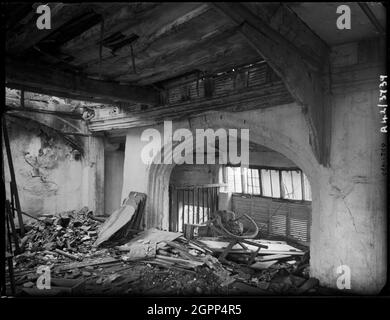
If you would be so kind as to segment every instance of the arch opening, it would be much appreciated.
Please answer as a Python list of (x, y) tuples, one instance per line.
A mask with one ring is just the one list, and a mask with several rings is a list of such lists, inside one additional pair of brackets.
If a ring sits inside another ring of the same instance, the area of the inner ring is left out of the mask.
[[(216, 165), (210, 180), (200, 180), (196, 174), (203, 171), (196, 165), (151, 164), (148, 169), (148, 199), (146, 207), (145, 227), (157, 227), (164, 230), (183, 231), (182, 224), (185, 218), (180, 219), (181, 212), (172, 212), (175, 207), (185, 211), (184, 205), (178, 205), (172, 202), (172, 187), (184, 187), (190, 185), (220, 184), (221, 195), (218, 199), (218, 207), (222, 209), (231, 209), (245, 213), (240, 204), (239, 198), (243, 196), (228, 190), (227, 183), (227, 166)], [(250, 127), (251, 132), (249, 141), (252, 148), (263, 148), (262, 153), (267, 153), (279, 156), (279, 164), (259, 163), (259, 159), (254, 159), (251, 151), (249, 167), (257, 166), (260, 177), (262, 173), (262, 167), (273, 167), (280, 169), (300, 169), (306, 182), (310, 185), (311, 195), (310, 199), (301, 199), (306, 201), (296, 201), (289, 199), (284, 206), (285, 210), (278, 208), (276, 217), (280, 217), (282, 212), (291, 211), (293, 216), (284, 218), (285, 228), (279, 231), (279, 235), (290, 228), (289, 232), (297, 238), (301, 238), (307, 245), (311, 239), (310, 228), (312, 214), (315, 209), (314, 203), (318, 200), (316, 184), (312, 184), (317, 174), (316, 161), (310, 151), (295, 143), (291, 138), (271, 132), (264, 133), (254, 127)], [(259, 199), (269, 201), (272, 205), (280, 203), (281, 199), (268, 198), (255, 195), (250, 195), (255, 203)], [(191, 182), (187, 181), (179, 181), (180, 175), (185, 175), (184, 171), (195, 179)], [(222, 124), (218, 123), (213, 127), (214, 131), (222, 127), (230, 127), (229, 120)], [(303, 231), (294, 232), (290, 226), (303, 229), (303, 225), (308, 226), (302, 237)], [(172, 223), (172, 215), (176, 215), (176, 222)], [(196, 151), (191, 141), (191, 151)], [(305, 224), (298, 224), (299, 220), (304, 220)], [(204, 172), (211, 169), (205, 165)], [(190, 195), (191, 200), (197, 194), (196, 193)], [(268, 230), (273, 230), (276, 228), (267, 226)], [(195, 203), (190, 200), (187, 206)], [(163, 147), (160, 153), (165, 153)], [(262, 232), (264, 236), (269, 234)], [(211, 149), (216, 147), (212, 144)], [(196, 204), (201, 207), (200, 203)]]

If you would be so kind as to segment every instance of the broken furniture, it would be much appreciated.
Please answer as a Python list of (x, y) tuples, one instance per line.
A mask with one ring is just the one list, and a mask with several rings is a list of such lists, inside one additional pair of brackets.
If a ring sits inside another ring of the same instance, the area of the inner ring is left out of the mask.
[[(269, 248), (265, 245), (248, 240), (249, 239), (254, 239), (258, 235), (259, 229), (256, 223), (252, 218), (245, 214), (237, 218), (235, 217), (235, 213), (231, 211), (221, 210), (214, 212), (212, 218), (208, 223), (212, 230), (213, 230), (223, 238), (230, 242), (228, 246), (227, 246), (219, 257), (220, 262), (227, 262), (226, 257), (235, 245), (241, 246), (245, 250), (249, 250), (245, 244), (249, 244), (258, 247), (256, 251), (252, 253), (249, 259), (248, 264), (252, 264), (256, 256), (261, 248)], [(254, 232), (243, 234), (243, 225), (239, 221), (242, 217), (246, 218), (251, 223), (254, 228)]]

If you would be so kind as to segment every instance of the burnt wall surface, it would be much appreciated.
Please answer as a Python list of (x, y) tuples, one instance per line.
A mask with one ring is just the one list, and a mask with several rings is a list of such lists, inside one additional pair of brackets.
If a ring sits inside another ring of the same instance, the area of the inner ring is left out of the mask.
[[(49, 214), (69, 210), (80, 209), (82, 206), (82, 179), (84, 163), (80, 152), (76, 149), (60, 135), (54, 131), (31, 122), (25, 121), (9, 120), (7, 126), (16, 178), (21, 204), (22, 210), (33, 215), (44, 214)], [(7, 158), (5, 160), (5, 179), (7, 190), (7, 195), (9, 195), (9, 189), (10, 177)]]

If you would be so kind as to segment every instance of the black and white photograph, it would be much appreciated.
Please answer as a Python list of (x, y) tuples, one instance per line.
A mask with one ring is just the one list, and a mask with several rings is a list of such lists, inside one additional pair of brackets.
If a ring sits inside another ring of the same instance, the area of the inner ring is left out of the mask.
[[(1, 297), (17, 300), (87, 297), (93, 299), (151, 297), (210, 298), (186, 308), (151, 300), (142, 312), (146, 317), (162, 315), (182, 319), (203, 315), (235, 317), (246, 312), (245, 307), (233, 299), (277, 297), (389, 297), (388, 281), (387, 152), (388, 125), (387, 106), (387, 4), (379, 2), (2, 2), (4, 97), (1, 118), (3, 209), (1, 216)], [(223, 304), (211, 303), (216, 297), (229, 299)]]

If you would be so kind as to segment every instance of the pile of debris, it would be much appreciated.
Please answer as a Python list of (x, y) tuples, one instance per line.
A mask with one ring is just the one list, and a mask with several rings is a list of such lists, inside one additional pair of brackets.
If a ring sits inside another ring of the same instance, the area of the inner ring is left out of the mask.
[(128, 243), (124, 245), (116, 247), (122, 253), (122, 260), (127, 261), (139, 261), (147, 264), (154, 265), (164, 268), (183, 271), (194, 274), (198, 272), (201, 267), (209, 268), (214, 275), (219, 279), (222, 286), (227, 285), (232, 282), (229, 275), (229, 271), (212, 255), (212, 251), (205, 246), (193, 240), (188, 240), (183, 237), (181, 233), (171, 232), (151, 228), (140, 233)]
[(208, 274), (215, 278), (215, 283), (218, 287), (217, 292), (221, 295), (221, 288), (226, 288), (226, 293), (232, 290), (239, 293), (258, 294), (298, 294), (305, 293), (318, 285), (318, 281), (308, 278), (307, 268), (308, 264), (308, 254), (281, 241), (255, 240), (268, 245), (268, 249), (261, 249), (255, 258), (255, 263), (247, 266), (246, 259), (242, 256), (250, 253), (239, 250), (228, 255), (229, 261), (225, 265), (217, 259), (221, 249), (228, 244), (220, 238), (201, 238), (189, 240), (184, 238), (181, 233), (169, 232), (152, 228), (140, 233), (125, 245), (115, 247), (122, 253), (120, 258), (124, 261), (145, 263), (149, 266), (156, 266), (162, 269), (175, 270), (194, 275), (203, 274)]
[(34, 223), (26, 228), (30, 229), (21, 242), (23, 253), (16, 256), (16, 284), (22, 287), (23, 292), (32, 295), (42, 294), (34, 282), (38, 279), (37, 266), (47, 265), (52, 273), (51, 282), (55, 289), (42, 291), (46, 294), (72, 294), (83, 295), (104, 294), (113, 295), (117, 294), (200, 295), (218, 295), (245, 294), (256, 295), (309, 293), (318, 288), (318, 280), (308, 277), (309, 253), (281, 241), (239, 238), (235, 235), (240, 230), (232, 229), (233, 235), (228, 236), (185, 238), (182, 233), (165, 231), (154, 228), (140, 231), (146, 196), (141, 193), (131, 192), (121, 207), (105, 221), (95, 217), (86, 207), (77, 212), (73, 211), (59, 214), (42, 216)]
[(95, 256), (98, 250), (92, 246), (98, 236), (98, 228), (102, 221), (98, 218), (93, 217), (92, 213), (86, 206), (79, 211), (70, 211), (61, 213), (57, 215), (43, 215), (30, 224), (25, 226), (28, 231), (20, 241), (22, 253), (15, 257), (16, 265), (21, 264), (27, 268), (31, 268), (37, 265), (48, 264), (55, 262), (67, 261), (71, 260), (80, 261), (87, 257)]

